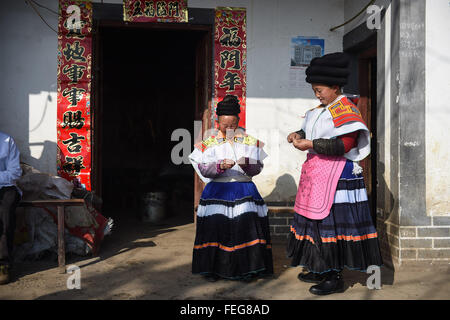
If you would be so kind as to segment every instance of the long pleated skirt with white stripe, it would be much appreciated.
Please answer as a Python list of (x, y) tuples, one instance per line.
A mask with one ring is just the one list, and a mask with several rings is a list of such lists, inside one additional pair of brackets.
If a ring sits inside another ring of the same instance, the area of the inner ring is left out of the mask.
[(229, 279), (242, 279), (257, 275), (273, 275), (273, 265), (269, 223), (267, 213), (267, 207), (253, 182), (210, 182), (206, 186), (202, 194), (197, 212), (196, 234), (193, 252), (192, 273), (205, 275), (212, 274)]
[(348, 159), (339, 180), (332, 207), (328, 216), (321, 220), (312, 220), (295, 213), (292, 223), (287, 248), (287, 256), (292, 258), (291, 266), (302, 266), (307, 268), (310, 272), (321, 273), (333, 270), (340, 271), (345, 267), (365, 272), (370, 265), (381, 266), (382, 262), (377, 235), (370, 209), (363, 178), (360, 174), (356, 175), (352, 173), (353, 169), (353, 162)]

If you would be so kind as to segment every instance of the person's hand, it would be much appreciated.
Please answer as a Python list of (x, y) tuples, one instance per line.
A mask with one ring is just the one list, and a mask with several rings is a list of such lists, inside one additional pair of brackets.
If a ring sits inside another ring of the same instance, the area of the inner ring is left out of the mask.
[(232, 168), (235, 164), (235, 162), (233, 160), (229, 159), (224, 159), (220, 164), (220, 169), (225, 170)]
[(293, 142), (294, 147), (302, 151), (307, 151), (305, 150), (311, 149), (313, 148), (313, 144), (311, 140), (303, 139), (294, 139)]
[(292, 133), (290, 133), (287, 137), (287, 139), (288, 143), (292, 143), (295, 140), (301, 139), (301, 137), (298, 133), (294, 132)]

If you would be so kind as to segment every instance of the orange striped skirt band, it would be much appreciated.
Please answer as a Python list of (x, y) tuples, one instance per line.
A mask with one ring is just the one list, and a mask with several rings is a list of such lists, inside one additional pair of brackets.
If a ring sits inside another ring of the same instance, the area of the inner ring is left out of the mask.
[(266, 244), (266, 248), (268, 249), (272, 247), (270, 244), (267, 244), (267, 241), (263, 239), (258, 239), (242, 244), (241, 244), (231, 247), (225, 246), (217, 242), (213, 242), (205, 243), (197, 245), (194, 246), (194, 249), (202, 249), (208, 247), (217, 247), (222, 250), (226, 251), (231, 252), (248, 247), (259, 244)]
[[(358, 236), (348, 235), (338, 235), (335, 237), (321, 237), (322, 244), (323, 243), (329, 243), (334, 242), (335, 244), (338, 240), (353, 241), (360, 241), (370, 239), (377, 238), (377, 232), (374, 233), (366, 234)], [(296, 239), (301, 240), (307, 240), (314, 244), (314, 241), (312, 237), (308, 235), (299, 235), (297, 234), (295, 229), (291, 226), (290, 231), (294, 234)]]

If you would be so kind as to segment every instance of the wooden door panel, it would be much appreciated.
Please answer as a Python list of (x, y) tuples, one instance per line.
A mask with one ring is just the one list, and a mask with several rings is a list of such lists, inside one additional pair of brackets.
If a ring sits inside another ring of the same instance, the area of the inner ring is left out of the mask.
[[(196, 57), (196, 101), (195, 120), (202, 120), (202, 129), (201, 136), (207, 129), (211, 128), (211, 116), (210, 112), (211, 108), (212, 92), (212, 78), (211, 74), (212, 62), (212, 30), (210, 30), (204, 34), (198, 43)], [(196, 213), (200, 198), (205, 185), (196, 173), (194, 173), (194, 224), (196, 221)]]
[[(370, 58), (377, 52), (373, 48), (361, 53), (358, 60), (358, 73), (359, 91), (360, 97), (357, 106), (361, 113), (362, 117), (371, 133), (374, 128), (371, 127), (371, 112), (372, 114), (371, 105), (371, 77)], [(364, 180), (369, 198), (372, 193), (372, 173), (371, 162), (373, 151), (372, 149), (371, 154), (360, 162), (360, 164), (363, 169), (363, 174)]]

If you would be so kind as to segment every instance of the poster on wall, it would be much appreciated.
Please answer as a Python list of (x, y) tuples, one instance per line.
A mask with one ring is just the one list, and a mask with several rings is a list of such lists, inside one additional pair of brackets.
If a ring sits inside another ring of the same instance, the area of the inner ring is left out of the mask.
[(305, 82), (306, 75), (305, 72), (310, 63), (313, 58), (322, 56), (324, 53), (324, 39), (320, 39), (316, 37), (310, 37), (299, 36), (291, 38), (290, 49), (290, 59), (289, 82), (289, 90), (307, 89), (311, 87)]
[(246, 121), (246, 44), (246, 8), (240, 8), (218, 7), (215, 11), (214, 58), (214, 101), (212, 113), (214, 125), (217, 129), (217, 118), (215, 111), (218, 103), (227, 95), (234, 95), (239, 98), (241, 107), (239, 126), (245, 129)]
[(123, 13), (124, 21), (135, 22), (175, 22), (179, 23), (184, 22), (188, 22), (188, 13), (187, 0), (123, 0)]
[(91, 127), (90, 106), (92, 47), (92, 1), (72, 0), (59, 0), (57, 71), (57, 169), (58, 175), (70, 181), (75, 180), (76, 184), (91, 191)]
[(313, 58), (322, 56), (324, 53), (324, 39), (319, 39), (315, 37), (307, 37), (299, 36), (291, 38), (291, 60), (290, 64), (291, 68), (308, 67), (310, 62)]

